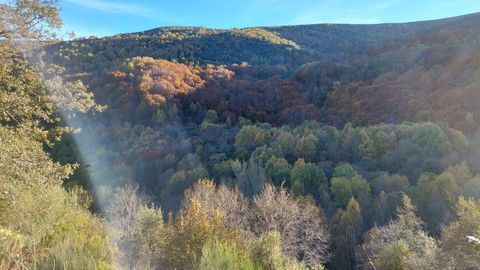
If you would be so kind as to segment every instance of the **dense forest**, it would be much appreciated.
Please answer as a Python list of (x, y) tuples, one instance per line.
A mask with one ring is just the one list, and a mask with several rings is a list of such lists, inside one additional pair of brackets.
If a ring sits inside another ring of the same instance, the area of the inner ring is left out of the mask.
[(211, 29), (199, 27), (167, 27), (101, 38), (91, 37), (62, 41), (53, 37), (62, 24), (56, 0), (18, 0), (0, 4), (0, 269), (370, 269), (432, 269), (459, 270), (480, 269), (480, 65), (480, 14), (416, 23), (366, 25), (329, 24), (235, 29)]

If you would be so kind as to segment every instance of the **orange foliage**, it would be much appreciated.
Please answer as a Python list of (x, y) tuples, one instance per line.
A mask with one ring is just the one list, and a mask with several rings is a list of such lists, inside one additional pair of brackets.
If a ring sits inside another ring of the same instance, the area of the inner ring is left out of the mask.
[(180, 93), (187, 94), (199, 88), (204, 86), (204, 82), (197, 73), (199, 73), (193, 67), (165, 60), (156, 60), (152, 58), (144, 57), (136, 57), (128, 64), (135, 76), (139, 81), (138, 85), (144, 99), (148, 105), (155, 106), (165, 103), (166, 99), (173, 97)]

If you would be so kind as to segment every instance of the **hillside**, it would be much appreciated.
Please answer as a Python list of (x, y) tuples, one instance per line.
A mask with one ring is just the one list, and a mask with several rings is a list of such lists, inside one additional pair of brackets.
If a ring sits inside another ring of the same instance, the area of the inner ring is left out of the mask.
[[(234, 29), (211, 29), (200, 27), (163, 27), (140, 32), (44, 43), (48, 33), (43, 33), (41, 23), (16, 34), (7, 32), (30, 23), (21, 15), (37, 12), (56, 28), (60, 21), (56, 1), (25, 1), (47, 6), (43, 10), (34, 5), (0, 4), (0, 29), (0, 231), (0, 269), (55, 269), (58, 264), (70, 269), (240, 269), (276, 270), (437, 269), (480, 269), (480, 251), (473, 241), (480, 233), (480, 13), (433, 21), (370, 25), (325, 24)], [(17, 36), (44, 45), (30, 55), (19, 51)]]
[[(445, 121), (453, 126), (469, 133), (476, 132), (474, 127), (480, 116), (475, 88), (478, 81), (478, 28), (480, 24), (480, 13), (463, 16), (440, 20), (411, 23), (371, 25), (338, 25), (332, 24), (236, 29), (227, 30), (192, 27), (165, 27), (137, 33), (123, 34), (111, 37), (86, 39), (59, 43), (47, 48), (48, 61), (65, 66), (69, 74), (79, 73), (100, 74), (115, 70), (129, 59), (138, 56), (164, 59), (203, 66), (207, 64), (224, 65), (237, 73), (237, 78), (250, 80), (265, 79), (276, 75), (299, 84), (324, 121), (340, 126), (347, 122), (356, 124), (397, 123), (407, 120), (423, 120)], [(236, 65), (248, 63), (243, 69)]]
[[(357, 165), (366, 173), (373, 170), (384, 170), (405, 175), (413, 182), (425, 170), (438, 173), (468, 156), (468, 163), (475, 171), (480, 167), (476, 158), (477, 148), (463, 149), (463, 138), (448, 144), (459, 152), (453, 155), (448, 151), (441, 154), (413, 148), (407, 151), (419, 151), (416, 157), (401, 157), (405, 165), (396, 167), (391, 163), (402, 155), (400, 150), (359, 150), (363, 143), (377, 142), (377, 131), (363, 131), (363, 126), (380, 125), (374, 129), (384, 129), (383, 125), (399, 125), (406, 121), (418, 122), (433, 121), (444, 129), (455, 128), (473, 139), (479, 127), (480, 103), (478, 87), (480, 70), (479, 53), (479, 40), (480, 13), (447, 19), (412, 23), (369, 25), (314, 25), (233, 29), (229, 30), (194, 27), (167, 27), (110, 37), (83, 39), (58, 43), (47, 47), (47, 60), (65, 66), (68, 80), (81, 79), (95, 94), (97, 103), (108, 105), (110, 109), (93, 119), (79, 119), (86, 138), (95, 137), (105, 150), (101, 157), (95, 150), (87, 160), (92, 163), (100, 158), (97, 174), (106, 179), (117, 178), (117, 184), (134, 180), (151, 193), (159, 193), (163, 205), (175, 208), (181, 193), (198, 177), (211, 176), (231, 182), (237, 176), (230, 163), (237, 159), (261, 158), (263, 164), (273, 156), (285, 158), (292, 167), (298, 158), (321, 163), (327, 175), (338, 162), (347, 160)], [(334, 136), (319, 140), (323, 131), (313, 137), (296, 135), (290, 150), (277, 150), (272, 139), (279, 135), (269, 128), (295, 128), (304, 125), (312, 119), (337, 131), (337, 152), (331, 148)], [(237, 145), (239, 129), (252, 124), (268, 129), (258, 142), (248, 142), (245, 149)], [(313, 146), (312, 154), (293, 149)], [(384, 133), (395, 138), (394, 131), (387, 127)], [(361, 140), (352, 146), (347, 146), (349, 140)], [(105, 161), (113, 168), (105, 169)], [(413, 169), (412, 165), (419, 162), (419, 167)]]
[(254, 64), (287, 64), (294, 63), (299, 64), (324, 59), (340, 61), (352, 60), (358, 54), (370, 56), (375, 55), (385, 47), (430, 31), (438, 31), (442, 29), (453, 31), (452, 27), (466, 28), (474, 28), (480, 15), (474, 14), (464, 16), (440, 20), (411, 23), (368, 25), (352, 25), (330, 24), (234, 29), (211, 29), (199, 27), (164, 27), (136, 33), (122, 34), (110, 37), (81, 39), (76, 41), (59, 43), (51, 48), (57, 53), (55, 60), (62, 61), (63, 56), (70, 60), (74, 57), (91, 57), (91, 53), (96, 56), (96, 61), (112, 61), (114, 55), (116, 60), (137, 56), (147, 56), (185, 62), (191, 61), (202, 64), (238, 64), (245, 61)]

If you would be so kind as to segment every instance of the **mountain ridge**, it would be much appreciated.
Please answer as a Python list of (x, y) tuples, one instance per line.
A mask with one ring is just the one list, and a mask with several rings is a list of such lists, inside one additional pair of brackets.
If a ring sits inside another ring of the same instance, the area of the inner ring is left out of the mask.
[[(158, 28), (136, 33), (104, 38), (62, 42), (47, 47), (49, 61), (64, 66), (69, 74), (84, 73), (101, 76), (105, 73), (125, 69), (131, 59), (137, 57), (151, 57), (200, 67), (223, 66), (234, 71), (238, 78), (252, 81), (269, 79), (274, 76), (301, 84), (316, 109), (305, 108), (305, 115), (319, 115), (318, 111), (324, 112), (322, 119), (341, 127), (347, 122), (359, 124), (396, 123), (407, 120), (427, 120), (444, 121), (461, 130), (471, 132), (477, 117), (480, 121), (480, 111), (476, 110), (475, 75), (480, 69), (473, 61), (478, 58), (480, 12), (462, 16), (430, 21), (393, 24), (361, 25), (324, 24), (267, 28), (251, 28), (224, 30), (195, 27), (170, 27)], [(454, 101), (459, 102), (465, 99), (470, 100), (469, 105), (451, 115), (445, 114), (441, 107), (455, 108)], [(456, 89), (460, 94), (453, 94), (445, 89)], [(223, 111), (235, 111), (234, 107)]]
[(475, 12), (462, 15), (448, 17), (436, 19), (430, 19), (414, 21), (402, 22), (390, 22), (368, 23), (322, 23), (300, 24), (294, 24), (270, 26), (266, 25), (262, 26), (234, 27), (228, 28), (222, 28), (210, 27), (187, 25), (183, 26), (179, 25), (169, 25), (158, 27), (153, 28), (141, 31), (137, 31), (126, 33), (119, 33), (114, 35), (106, 36), (104, 37), (110, 37), (118, 35), (125, 35), (152, 32), (163, 29), (176, 30), (206, 29), (214, 30), (218, 30), (225, 31), (239, 29), (250, 29), (254, 28), (271, 29), (289, 27), (316, 26), (373, 26), (396, 25), (402, 25), (417, 24), (426, 23), (445, 22), (469, 18), (472, 17), (480, 17), (480, 12)]
[[(279, 64), (291, 66), (299, 66), (306, 63), (323, 59), (346, 63), (360, 59), (369, 58), (368, 54), (372, 51), (382, 51), (382, 46), (387, 47), (394, 43), (398, 44), (407, 42), (429, 32), (456, 27), (455, 31), (460, 31), (464, 28), (480, 27), (480, 13), (466, 15), (437, 20), (406, 23), (362, 25), (340, 24), (321, 24), (290, 26), (259, 27), (236, 29), (214, 29), (198, 27), (166, 27), (156, 28), (140, 32), (130, 33), (101, 38), (64, 41), (50, 46), (47, 50), (52, 62), (62, 64), (68, 68), (72, 65), (70, 60), (87, 61), (84, 56), (89, 54), (106, 59), (100, 61), (111, 61), (117, 64), (127, 58), (138, 56), (148, 56), (182, 62), (193, 62), (201, 65), (210, 64), (230, 64), (247, 62), (253, 65), (262, 65)], [(58, 52), (64, 54), (59, 57)]]

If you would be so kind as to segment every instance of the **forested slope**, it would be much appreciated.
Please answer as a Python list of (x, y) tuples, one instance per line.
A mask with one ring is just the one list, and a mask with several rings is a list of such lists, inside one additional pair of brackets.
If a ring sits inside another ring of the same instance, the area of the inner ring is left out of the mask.
[[(327, 266), (336, 269), (353, 269), (363, 264), (368, 269), (368, 253), (372, 252), (380, 265), (389, 247), (397, 253), (404, 247), (412, 254), (401, 260), (412, 267), (436, 267), (442, 252), (442, 228), (458, 218), (457, 199), (463, 196), (478, 198), (479, 147), (477, 139), (478, 123), (478, 51), (480, 14), (461, 17), (416, 23), (371, 25), (315, 25), (234, 29), (230, 30), (176, 27), (161, 28), (137, 33), (59, 43), (47, 48), (49, 60), (65, 65), (69, 76), (88, 82), (99, 104), (108, 104), (109, 109), (94, 119), (84, 119), (82, 136), (98, 138), (95, 154), (89, 154), (90, 174), (102, 180), (102, 196), (108, 196), (110, 186), (138, 183), (141, 191), (160, 203), (165, 209), (178, 209), (183, 191), (200, 178), (212, 178), (215, 182), (235, 186), (249, 198), (262, 192), (265, 183), (286, 187), (298, 198), (310, 197), (323, 211), (323, 217), (330, 225), (332, 256)], [(406, 226), (423, 246), (417, 250), (406, 236), (397, 235), (396, 242), (379, 244), (377, 237), (389, 238), (397, 226)], [(423, 223), (410, 216), (408, 222), (402, 225), (388, 221), (399, 215), (400, 221), (404, 218), (397, 208), (403, 204), (407, 212), (415, 208)], [(380, 236), (361, 237), (373, 226)]]
[[(467, 236), (480, 237), (480, 155), (479, 128), (480, 14), (474, 14), (455, 18), (414, 23), (370, 25), (314, 25), (233, 29), (209, 29), (197, 27), (168, 27), (109, 37), (45, 43), (28, 53), (14, 46), (19, 36), (43, 43), (47, 36), (31, 31), (39, 25), (11, 35), (5, 25), (20, 25), (17, 21), (1, 21), (0, 105), (0, 267), (19, 269), (36, 267), (52, 269), (59, 263), (74, 269), (424, 269), (479, 269), (480, 255), (477, 244), (467, 241)], [(1, 5), (4, 18), (16, 18), (18, 12), (46, 12), (53, 23), (58, 21), (58, 9), (49, 2), (41, 6)]]
[[(65, 66), (70, 73), (80, 73), (85, 72), (97, 75), (113, 70), (132, 57), (143, 56), (177, 61), (182, 63), (227, 65), (229, 69), (240, 69), (236, 65), (245, 64), (242, 73), (249, 71), (249, 79), (266, 79), (277, 76), (302, 84), (317, 109), (327, 108), (330, 123), (341, 125), (347, 122), (366, 124), (386, 122), (397, 123), (406, 120), (426, 120), (445, 121), (463, 131), (473, 132), (471, 125), (478, 119), (475, 88), (478, 71), (478, 28), (480, 21), (478, 13), (449, 19), (413, 23), (369, 25), (315, 25), (236, 29), (229, 30), (188, 27), (165, 27), (137, 33), (59, 43), (48, 48), (47, 60)], [(325, 107), (323, 101), (330, 96)], [(466, 104), (457, 109), (459, 103)]]

